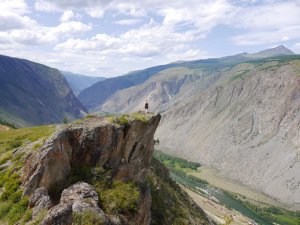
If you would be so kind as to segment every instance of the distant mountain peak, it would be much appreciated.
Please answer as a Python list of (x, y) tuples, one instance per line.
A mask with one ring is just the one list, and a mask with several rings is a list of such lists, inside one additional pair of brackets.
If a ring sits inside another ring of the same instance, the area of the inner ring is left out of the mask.
[(261, 51), (254, 54), (254, 55), (264, 57), (274, 56), (283, 55), (292, 55), (296, 54), (284, 46), (283, 45), (279, 45), (279, 46), (272, 48)]

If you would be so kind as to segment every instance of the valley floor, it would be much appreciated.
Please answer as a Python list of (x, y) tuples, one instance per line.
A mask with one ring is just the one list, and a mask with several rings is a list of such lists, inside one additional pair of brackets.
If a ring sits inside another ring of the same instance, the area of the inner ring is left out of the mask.
[(185, 187), (183, 187), (183, 188), (199, 207), (201, 207), (204, 211), (215, 223), (220, 224), (227, 224), (225, 223), (231, 221), (230, 224), (233, 225), (246, 225), (253, 221), (252, 220), (244, 216), (240, 213), (234, 210), (229, 209), (207, 198), (202, 196), (195, 192)]
[(285, 205), (277, 201), (272, 198), (261, 193), (255, 190), (236, 181), (221, 177), (219, 175), (217, 170), (209, 167), (205, 167), (203, 166), (196, 171), (192, 171), (188, 173), (190, 174), (201, 179), (205, 180), (212, 185), (222, 189), (226, 191), (232, 192), (244, 196), (257, 202), (262, 202), (277, 207), (289, 209), (288, 206)]

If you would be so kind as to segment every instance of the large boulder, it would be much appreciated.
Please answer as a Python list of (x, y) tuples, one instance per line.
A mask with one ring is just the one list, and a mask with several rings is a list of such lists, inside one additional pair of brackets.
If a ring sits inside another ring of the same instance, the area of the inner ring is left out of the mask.
[(44, 219), (41, 223), (41, 225), (71, 225), (73, 220), (72, 219), (72, 205), (68, 204), (59, 204), (50, 209), (50, 210)]
[(93, 215), (98, 217), (103, 222), (100, 224), (110, 224), (109, 220), (99, 206), (98, 194), (92, 186), (84, 182), (79, 182), (73, 185), (72, 185), (63, 191), (61, 196), (60, 203), (51, 209), (42, 223), (44, 225), (52, 224), (56, 225), (67, 225), (72, 224), (74, 212), (78, 214), (88, 212), (93, 212)]
[(64, 190), (61, 195), (60, 204), (71, 204), (72, 206), (72, 211), (75, 212), (79, 213), (87, 211), (91, 211), (97, 213), (101, 218), (103, 222), (108, 224), (110, 222), (109, 221), (104, 212), (100, 209), (99, 204), (98, 195), (94, 188), (90, 185), (84, 182), (79, 182), (75, 184)]

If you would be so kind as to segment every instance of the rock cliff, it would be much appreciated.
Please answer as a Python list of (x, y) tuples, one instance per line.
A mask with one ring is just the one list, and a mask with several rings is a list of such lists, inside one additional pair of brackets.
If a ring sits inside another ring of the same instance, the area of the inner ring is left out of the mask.
[[(53, 134), (38, 150), (34, 151), (27, 156), (23, 168), (22, 181), (24, 188), (24, 195), (30, 197), (29, 205), (33, 213), (33, 219), (44, 225), (57, 224), (137, 224), (142, 225), (151, 223), (151, 218), (155, 216), (156, 211), (151, 215), (152, 196), (151, 185), (149, 174), (154, 144), (153, 137), (160, 120), (161, 115), (138, 115), (118, 118), (114, 117), (92, 117), (76, 121)], [(185, 220), (190, 224), (209, 224), (201, 209), (193, 206), (192, 202), (181, 200), (188, 197), (180, 193), (179, 201), (184, 205), (189, 205), (189, 210), (194, 214)], [(39, 214), (43, 213), (42, 220)], [(171, 179), (165, 177), (161, 179)], [(163, 220), (161, 224), (166, 224)]]

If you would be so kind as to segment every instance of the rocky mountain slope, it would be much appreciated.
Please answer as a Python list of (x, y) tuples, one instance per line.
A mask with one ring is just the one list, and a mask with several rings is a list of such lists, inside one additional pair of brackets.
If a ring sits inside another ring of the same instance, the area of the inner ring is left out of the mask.
[(81, 102), (89, 109), (94, 111), (98, 109), (101, 104), (107, 100), (108, 98), (119, 90), (131, 87), (142, 83), (150, 77), (164, 69), (173, 66), (171, 64), (167, 65), (158, 66), (139, 71), (135, 71), (128, 74), (124, 76), (115, 77), (107, 79), (103, 81), (98, 82), (90, 87), (84, 90), (80, 93), (78, 97)]
[[(268, 57), (274, 57), (288, 55), (293, 55), (294, 53), (282, 46), (252, 54), (245, 53), (227, 57), (190, 61), (175, 63), (167, 65), (164, 69), (152, 75), (141, 84), (126, 88), (119, 89), (105, 98), (104, 101), (98, 102), (96, 106), (93, 106), (92, 110), (115, 112), (130, 112), (143, 109), (143, 105), (147, 99), (151, 104), (151, 110), (156, 111), (163, 111), (171, 107), (178, 102), (211, 85), (220, 78), (223, 72), (241, 63), (255, 60), (259, 60)], [(95, 85), (89, 89), (97, 90), (97, 86)], [(91, 93), (90, 93), (90, 98), (98, 98)]]
[(39, 64), (25, 60), (4, 56), (0, 56), (0, 119), (9, 123), (15, 124), (17, 126), (28, 126), (62, 122), (65, 117), (72, 119), (81, 117), (86, 110), (84, 106), (80, 103), (74, 95), (67, 82), (58, 70)]
[(160, 142), (160, 149), (169, 153), (193, 160), (197, 160), (204, 165), (214, 167), (220, 171), (220, 175), (231, 178), (262, 192), (284, 203), (291, 208), (300, 208), (300, 177), (298, 171), (300, 166), (298, 128), (300, 121), (299, 115), (300, 57), (282, 46), (253, 54), (243, 54), (217, 59), (202, 60), (190, 62), (180, 62), (177, 67), (165, 69), (152, 76), (142, 84), (118, 91), (98, 108), (103, 111), (119, 111), (128, 112), (142, 109), (146, 99), (150, 104), (150, 110), (162, 112), (163, 118), (156, 135)]
[[(28, 224), (67, 224), (140, 224), (182, 224), (182, 220), (186, 224), (210, 224), (203, 212), (170, 178), (166, 169), (163, 165), (156, 161), (151, 164), (154, 143), (153, 136), (161, 118), (161, 115), (148, 115), (134, 114), (130, 116), (114, 117), (102, 117), (90, 116), (59, 129), (43, 143), (37, 137), (31, 145), (29, 141), (24, 141), (24, 145), (12, 150), (12, 155), (5, 157), (5, 163), (1, 165), (0, 178), (1, 193), (0, 200), (0, 221), (14, 224), (19, 221)], [(1, 161), (6, 154), (2, 151), (0, 144), (0, 155)], [(16, 199), (15, 194), (17, 188), (20, 195)], [(11, 142), (12, 140), (3, 138), (3, 142), (7, 141)], [(14, 202), (14, 207), (7, 207)], [(17, 215), (15, 210), (19, 210)]]
[(300, 168), (299, 128), (300, 120), (299, 114), (300, 92), (300, 56), (294, 57), (244, 63), (223, 72), (218, 81), (204, 90), (200, 90), (190, 97), (180, 102), (163, 114), (163, 118), (156, 137), (160, 140), (160, 148), (171, 153), (201, 162), (201, 163), (218, 169), (221, 175), (237, 180), (282, 202), (293, 208), (300, 208), (300, 176), (298, 172)]
[(78, 74), (70, 73), (72, 72), (61, 71), (61, 72), (64, 76), (72, 90), (76, 97), (77, 96), (78, 96), (80, 92), (94, 84), (98, 82), (107, 79), (104, 77), (95, 77)]

